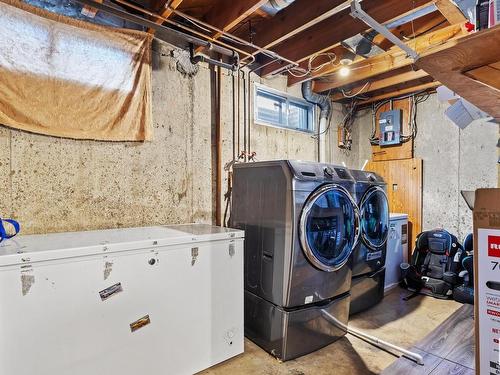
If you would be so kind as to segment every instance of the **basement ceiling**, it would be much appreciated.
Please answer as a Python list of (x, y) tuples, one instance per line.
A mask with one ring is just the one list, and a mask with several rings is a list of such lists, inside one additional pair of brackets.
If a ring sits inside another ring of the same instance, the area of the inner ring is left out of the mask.
[[(382, 36), (370, 30), (366, 24), (350, 15), (350, 1), (337, 0), (229, 0), (105, 0), (104, 4), (112, 4), (168, 28), (188, 33), (199, 38), (207, 38), (214, 45), (221, 45), (238, 51), (242, 64), (251, 68), (256, 74), (265, 77), (281, 74), (288, 76), (288, 85), (294, 85), (313, 78), (315, 92), (329, 93), (333, 100), (343, 102), (358, 94), (357, 99), (367, 104), (375, 98), (394, 93), (428, 90), (434, 89), (438, 83), (430, 76), (417, 68), (401, 49)], [(449, 0), (363, 0), (360, 5), (369, 15), (382, 24), (390, 24), (404, 17), (405, 22), (397, 23), (390, 31), (420, 53), (433, 47), (464, 36), (465, 15)], [(338, 74), (341, 59), (347, 57), (352, 60), (350, 76), (342, 77)], [(411, 15), (423, 10), (423, 15), (415, 19)], [(203, 48), (198, 48), (196, 52), (204, 52)], [(365, 44), (358, 47), (360, 41)]]

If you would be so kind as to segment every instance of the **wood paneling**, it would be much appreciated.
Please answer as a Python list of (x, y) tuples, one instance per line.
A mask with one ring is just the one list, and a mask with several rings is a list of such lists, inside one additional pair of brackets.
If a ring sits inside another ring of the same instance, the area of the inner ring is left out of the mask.
[(378, 162), (369, 162), (365, 169), (376, 173), (383, 177), (387, 184), (387, 192), (389, 203), (389, 207), (391, 212), (408, 214), (409, 228), (409, 236), (408, 249), (410, 254), (417, 234), (421, 232), (422, 224), (422, 165), (423, 163), (421, 159), (407, 159), (405, 160), (398, 160)]
[[(413, 158), (413, 139), (400, 145), (386, 146), (382, 146), (372, 145), (372, 161), (384, 161), (388, 160), (411, 159)], [(393, 109), (401, 109), (403, 112), (402, 134), (409, 134), (410, 130), (408, 122), (409, 103), (409, 99), (404, 99), (393, 102)], [(380, 113), (390, 110), (390, 104), (388, 103), (381, 107), (377, 112), (376, 119), (376, 136), (379, 137), (380, 135), (378, 123)]]

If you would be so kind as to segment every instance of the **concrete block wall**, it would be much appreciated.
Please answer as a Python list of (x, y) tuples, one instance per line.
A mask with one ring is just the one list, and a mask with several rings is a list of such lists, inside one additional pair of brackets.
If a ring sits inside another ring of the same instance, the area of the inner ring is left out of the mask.
[[(459, 128), (445, 117), (444, 112), (449, 105), (438, 101), (436, 95), (431, 95), (428, 100), (418, 106), (417, 117), (418, 133), (415, 143), (415, 157), (423, 159), (423, 229), (428, 230), (438, 227), (442, 227), (456, 234), (461, 240), (472, 231), (472, 214), (460, 194), (460, 190), (473, 190), (483, 187), (498, 187), (497, 153), (498, 125), (482, 120), (476, 121), (463, 130)], [(359, 163), (371, 158), (371, 151), (368, 139), (371, 127), (371, 111), (363, 111), (354, 126), (359, 128)]]

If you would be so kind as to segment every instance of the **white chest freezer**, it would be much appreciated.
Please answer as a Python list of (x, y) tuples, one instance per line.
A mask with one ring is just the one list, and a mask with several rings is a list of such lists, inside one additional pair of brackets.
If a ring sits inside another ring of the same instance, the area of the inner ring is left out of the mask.
[(389, 230), (387, 242), (386, 268), (385, 283), (385, 290), (387, 291), (394, 287), (399, 283), (400, 277), (400, 264), (408, 261), (408, 214), (392, 213), (391, 212), (389, 222)]
[(243, 352), (243, 232), (205, 225), (178, 225), (41, 235), (21, 236), (0, 243), (0, 375), (165, 375), (192, 374)]

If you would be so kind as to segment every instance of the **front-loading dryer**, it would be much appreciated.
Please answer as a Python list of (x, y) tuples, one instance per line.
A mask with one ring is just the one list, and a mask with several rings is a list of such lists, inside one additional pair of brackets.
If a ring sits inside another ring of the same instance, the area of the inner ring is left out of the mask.
[[(234, 165), (231, 227), (245, 230), (245, 335), (278, 358), (286, 360), (317, 350), (344, 335), (349, 313), (351, 279), (352, 253), (357, 244), (359, 233), (359, 212), (353, 197), (355, 185), (350, 172), (342, 167), (320, 163), (283, 160), (238, 164)], [(339, 324), (335, 325), (325, 318), (325, 312), (334, 317)]]
[(354, 314), (372, 307), (383, 299), (384, 294), (386, 247), (389, 228), (389, 207), (386, 192), (386, 184), (380, 176), (372, 172), (356, 170), (351, 170), (351, 174), (356, 182), (355, 187), (355, 197), (360, 213), (360, 239), (353, 253), (351, 297), (350, 315)]

